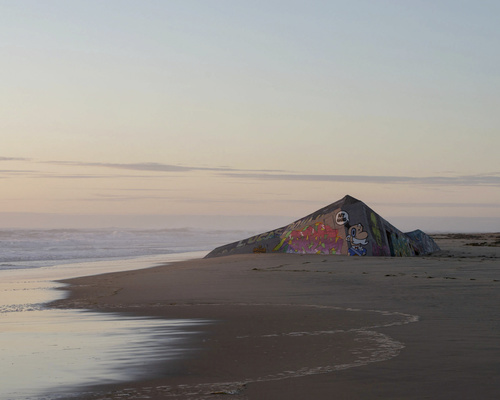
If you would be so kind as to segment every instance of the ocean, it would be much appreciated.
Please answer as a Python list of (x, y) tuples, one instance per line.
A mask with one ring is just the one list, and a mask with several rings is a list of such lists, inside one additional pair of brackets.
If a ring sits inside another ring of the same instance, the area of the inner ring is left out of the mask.
[(165, 362), (158, 359), (158, 347), (171, 349), (166, 356), (173, 361), (187, 352), (186, 342), (193, 333), (187, 329), (190, 325), (208, 323), (208, 321), (190, 320), (168, 320), (126, 317), (119, 314), (104, 314), (83, 310), (61, 310), (48, 308), (47, 303), (61, 298), (66, 292), (57, 289), (63, 285), (54, 281), (74, 277), (150, 267), (168, 262), (202, 257), (215, 247), (255, 234), (247, 231), (219, 231), (183, 229), (143, 230), (111, 229), (86, 230), (70, 229), (46, 230), (2, 229), (0, 236), (0, 398), (7, 400), (44, 400), (67, 399), (82, 393), (86, 387), (138, 379), (149, 375), (155, 362)]
[(16, 229), (0, 230), (0, 270), (13, 269), (29, 269), (55, 265), (98, 260), (132, 258), (144, 256), (183, 253), (195, 251), (209, 251), (215, 246), (239, 239), (248, 232), (240, 231), (221, 231), (184, 229), (144, 230), (110, 229), (83, 230), (71, 229), (38, 230)]

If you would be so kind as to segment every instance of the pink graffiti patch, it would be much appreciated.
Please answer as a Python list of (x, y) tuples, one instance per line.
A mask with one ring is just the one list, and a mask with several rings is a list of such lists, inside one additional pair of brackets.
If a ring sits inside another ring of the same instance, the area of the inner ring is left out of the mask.
[(313, 225), (309, 225), (302, 229), (285, 232), (280, 243), (273, 251), (282, 251), (288, 253), (315, 254), (340, 254), (343, 246), (343, 240), (338, 234), (338, 230), (334, 229), (330, 226), (320, 222)]

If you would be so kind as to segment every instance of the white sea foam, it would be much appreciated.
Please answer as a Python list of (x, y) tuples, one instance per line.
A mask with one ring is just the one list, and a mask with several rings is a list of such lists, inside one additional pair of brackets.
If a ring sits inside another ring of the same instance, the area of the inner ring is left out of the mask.
[(150, 372), (149, 364), (158, 360), (158, 355), (174, 358), (185, 351), (181, 341), (188, 336), (187, 327), (200, 321), (186, 321), (123, 317), (119, 315), (102, 314), (71, 310), (48, 310), (46, 303), (62, 297), (65, 292), (53, 290), (63, 285), (53, 281), (73, 277), (144, 268), (168, 262), (204, 256), (208, 250), (227, 241), (236, 233), (183, 230), (138, 231), (116, 230), (76, 230), (0, 230), (0, 364), (2, 368), (0, 375), (0, 398), (9, 400), (67, 398), (69, 393), (61, 394), (55, 389), (135, 379)]
[(140, 230), (112, 229), (88, 230), (65, 229), (49, 230), (3, 229), (0, 233), (0, 270), (11, 269), (28, 269), (61, 264), (69, 264), (74, 262), (93, 261), (101, 259), (126, 258), (198, 251), (208, 251), (217, 246), (237, 239), (249, 233), (245, 231), (219, 231), (184, 229)]
[[(153, 395), (161, 395), (167, 398), (190, 398), (199, 400), (213, 398), (214, 394), (237, 395), (242, 392), (247, 384), (261, 382), (274, 381), (328, 373), (367, 365), (388, 360), (397, 356), (404, 347), (404, 344), (376, 330), (380, 328), (414, 323), (418, 321), (418, 316), (402, 313), (383, 310), (367, 310), (318, 305), (273, 304), (272, 307), (297, 307), (329, 309), (333, 311), (344, 311), (356, 313), (374, 313), (383, 316), (386, 321), (376, 325), (370, 325), (349, 329), (326, 330), (322, 331), (284, 332), (261, 335), (257, 337), (277, 340), (281, 337), (290, 337), (299, 339), (305, 336), (331, 335), (334, 342), (335, 335), (342, 335), (352, 337), (355, 344), (351, 349), (351, 359), (338, 362), (335, 361), (336, 354), (332, 353), (330, 362), (320, 365), (314, 363), (297, 369), (285, 369), (259, 376), (248, 376), (236, 381), (203, 383), (194, 385), (163, 386), (128, 389), (113, 392), (116, 397), (125, 396), (132, 399), (148, 398)], [(265, 304), (241, 303), (232, 305), (243, 307), (248, 306), (270, 306)], [(236, 337), (244, 346), (246, 340), (256, 338), (250, 335)], [(210, 304), (202, 304), (208, 307), (221, 305), (214, 303)], [(102, 398), (95, 398), (101, 400), (109, 399), (104, 393)], [(300, 351), (308, 351), (305, 347)]]
[[(127, 317), (117, 314), (101, 314), (78, 310), (55, 310), (47, 307), (47, 302), (62, 297), (65, 292), (52, 290), (63, 285), (50, 280), (83, 275), (89, 275), (121, 268), (138, 269), (153, 266), (152, 260), (166, 262), (169, 258), (173, 261), (203, 255), (207, 252), (195, 252), (124, 260), (92, 262), (40, 268), (33, 270), (1, 271), (6, 279), (0, 283), (0, 335), (0, 363), (2, 370), (0, 377), (0, 398), (12, 400), (69, 398), (67, 389), (93, 384), (125, 381), (140, 378), (151, 372), (150, 364), (158, 361), (159, 354), (166, 360), (176, 358), (187, 351), (182, 342), (190, 333), (185, 330), (191, 325), (205, 322), (192, 320), (171, 320)], [(36, 275), (33, 280), (27, 279), (26, 273)]]
[[(55, 280), (107, 272), (145, 268), (170, 261), (202, 257), (212, 248), (245, 235), (240, 232), (198, 232), (187, 230), (141, 231), (109, 230), (87, 231), (68, 230), (46, 231), (14, 231), (0, 230), (0, 331), (2, 338), (0, 345), (0, 364), (3, 368), (0, 377), (0, 398), (13, 400), (36, 399), (66, 399), (71, 397), (69, 387), (77, 388), (89, 384), (124, 381), (138, 378), (151, 371), (149, 364), (158, 360), (158, 355), (175, 358), (185, 351), (182, 340), (189, 335), (186, 330), (189, 325), (208, 321), (173, 321), (143, 318), (126, 318), (118, 314), (114, 316), (75, 310), (48, 310), (46, 303), (61, 297), (64, 292), (52, 290), (60, 286)], [(154, 392), (174, 397), (188, 393), (197, 398), (203, 398), (211, 393), (236, 394), (246, 383), (282, 379), (331, 372), (385, 360), (396, 356), (405, 345), (377, 331), (378, 328), (417, 322), (417, 316), (378, 310), (368, 310), (390, 319), (378, 325), (343, 330), (297, 331), (263, 334), (268, 338), (312, 336), (349, 334), (354, 336), (357, 344), (353, 350), (351, 362), (344, 363), (329, 363), (325, 365), (310, 365), (294, 370), (288, 369), (261, 376), (247, 377), (238, 381), (172, 387), (166, 386), (126, 390), (115, 395), (146, 396)], [(363, 310), (313, 305), (305, 306), (355, 312), (367, 312)], [(240, 336), (241, 341), (250, 336)]]

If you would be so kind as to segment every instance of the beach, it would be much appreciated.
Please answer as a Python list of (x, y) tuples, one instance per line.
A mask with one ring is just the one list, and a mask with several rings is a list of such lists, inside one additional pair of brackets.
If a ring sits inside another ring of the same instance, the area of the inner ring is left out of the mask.
[(251, 254), (184, 261), (141, 270), (121, 272), (64, 280), (67, 297), (51, 304), (54, 308), (86, 309), (98, 312), (200, 322), (186, 328), (191, 332), (185, 345), (189, 350), (182, 359), (161, 361), (151, 366), (151, 375), (140, 380), (88, 387), (81, 391), (80, 399), (223, 399), (495, 399), (500, 391), (500, 319), (498, 308), (500, 297), (500, 234), (462, 235), (433, 235), (442, 250), (430, 256), (418, 257), (360, 257), (282, 254)]

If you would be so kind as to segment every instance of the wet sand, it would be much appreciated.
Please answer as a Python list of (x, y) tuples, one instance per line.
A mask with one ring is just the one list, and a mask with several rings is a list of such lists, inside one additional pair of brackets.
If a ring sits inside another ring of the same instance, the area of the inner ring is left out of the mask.
[(340, 256), (270, 254), (256, 254), (187, 261), (148, 269), (72, 279), (68, 299), (56, 302), (55, 306), (178, 319), (201, 319), (209, 322), (191, 328), (197, 333), (190, 338), (191, 353), (181, 361), (163, 363), (152, 368), (150, 379), (87, 389), (80, 399), (223, 399), (488, 399), (496, 399), (500, 390), (500, 235), (434, 235), (442, 251), (431, 256), (412, 258), (360, 258)]

